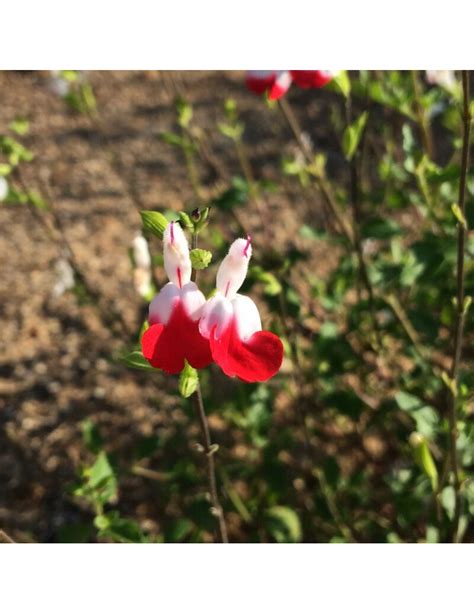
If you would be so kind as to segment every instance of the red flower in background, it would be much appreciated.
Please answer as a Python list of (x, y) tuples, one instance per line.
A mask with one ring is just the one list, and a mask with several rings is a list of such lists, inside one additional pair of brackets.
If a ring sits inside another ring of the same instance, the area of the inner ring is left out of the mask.
[(330, 71), (325, 71), (317, 70), (313, 71), (303, 70), (293, 70), (289, 71), (247, 71), (245, 81), (248, 89), (256, 94), (260, 95), (267, 93), (269, 100), (275, 100), (281, 98), (293, 83), (302, 88), (321, 88), (331, 81), (335, 74)]
[(252, 250), (249, 238), (235, 240), (219, 268), (216, 281), (217, 292), (206, 304), (203, 310), (199, 326), (200, 333), (209, 340), (213, 359), (221, 368), (225, 374), (231, 377), (236, 376), (247, 382), (259, 382), (266, 381), (277, 373), (281, 366), (283, 355), (283, 345), (278, 336), (268, 331), (263, 331), (258, 310), (254, 302), (248, 297), (237, 293), (246, 276)]
[(171, 375), (183, 371), (185, 358), (191, 366), (198, 369), (208, 366), (212, 361), (209, 343), (199, 332), (199, 319), (206, 300), (195, 283), (191, 281), (191, 264), (187, 240), (179, 224), (171, 222), (163, 232), (164, 265), (170, 282), (166, 284), (149, 305), (149, 327), (142, 336), (142, 353), (153, 367), (162, 369)]

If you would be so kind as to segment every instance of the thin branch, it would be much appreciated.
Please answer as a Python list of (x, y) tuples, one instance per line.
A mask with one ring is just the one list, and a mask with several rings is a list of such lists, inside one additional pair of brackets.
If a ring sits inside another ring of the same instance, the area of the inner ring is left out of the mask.
[(433, 140), (429, 121), (421, 101), (421, 89), (417, 71), (412, 70), (411, 75), (415, 99), (415, 109), (421, 133), (423, 145), (428, 158), (432, 159), (434, 155), (434, 151)]
[[(322, 195), (326, 205), (333, 215), (341, 231), (353, 245), (354, 238), (351, 227), (346, 221), (338, 206), (328, 183), (324, 177), (315, 177), (317, 187)], [(293, 112), (288, 102), (285, 98), (280, 98), (278, 101), (280, 108), (290, 128), (307, 163), (310, 164), (313, 162), (312, 153), (309, 146), (302, 137), (302, 131), (296, 116)]]
[(467, 233), (466, 213), (466, 204), (465, 200), (467, 175), (469, 166), (469, 154), (471, 119), (469, 104), (469, 71), (462, 71), (463, 101), (463, 108), (462, 121), (463, 129), (462, 156), (459, 189), (458, 204), (463, 220), (458, 223), (457, 280), (456, 305), (456, 319), (454, 329), (454, 340), (452, 364), (450, 375), (453, 385), (449, 392), (448, 410), (449, 422), (449, 435), (451, 467), (454, 478), (454, 485), (456, 493), (455, 508), (452, 531), (452, 540), (457, 542), (460, 513), (460, 478), (456, 447), (457, 441), (457, 391), (459, 376), (459, 367), (462, 355), (462, 342), (466, 309), (464, 303), (464, 267), (465, 241)]

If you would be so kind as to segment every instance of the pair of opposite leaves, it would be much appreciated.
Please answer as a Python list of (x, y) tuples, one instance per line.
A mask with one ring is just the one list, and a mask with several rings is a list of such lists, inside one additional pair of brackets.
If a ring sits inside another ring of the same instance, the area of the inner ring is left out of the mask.
[(143, 355), (153, 367), (162, 369), (169, 374), (181, 373), (185, 360), (196, 369), (203, 368), (214, 362), (230, 377), (236, 376), (247, 382), (257, 382), (266, 381), (278, 372), (283, 358), (283, 346), (279, 337), (268, 331), (263, 331), (258, 310), (251, 298), (237, 293), (246, 276), (252, 251), (249, 239), (238, 239), (232, 244), (217, 273), (215, 294), (207, 301), (195, 283), (191, 281), (191, 263), (187, 239), (178, 223), (170, 222), (163, 234), (164, 265), (169, 281), (151, 302), (149, 309), (149, 327), (142, 336), (142, 347)]

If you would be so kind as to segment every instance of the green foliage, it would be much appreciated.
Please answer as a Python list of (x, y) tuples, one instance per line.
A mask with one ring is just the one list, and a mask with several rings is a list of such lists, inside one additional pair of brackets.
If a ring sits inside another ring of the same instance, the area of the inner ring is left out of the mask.
[(180, 393), (183, 398), (189, 398), (196, 390), (199, 383), (199, 378), (197, 370), (192, 367), (186, 360), (185, 362), (185, 366), (180, 375), (179, 384), (179, 389)]
[(208, 267), (212, 259), (212, 253), (207, 250), (197, 248), (190, 251), (190, 255), (192, 267), (197, 270), (202, 270)]
[(363, 112), (358, 119), (348, 126), (344, 132), (342, 143), (344, 154), (347, 160), (351, 160), (354, 156), (357, 150), (368, 118), (368, 112)]
[(279, 543), (288, 542), (295, 543), (301, 541), (302, 534), (300, 522), (298, 516), (293, 509), (283, 506), (274, 506), (267, 511), (266, 518), (266, 527), (272, 537)]
[(121, 358), (121, 361), (128, 367), (135, 369), (147, 371), (156, 372), (156, 371), (144, 357), (140, 350), (134, 350)]
[(163, 233), (169, 222), (163, 214), (157, 211), (140, 211), (140, 213), (144, 230), (147, 231), (161, 239), (162, 239)]

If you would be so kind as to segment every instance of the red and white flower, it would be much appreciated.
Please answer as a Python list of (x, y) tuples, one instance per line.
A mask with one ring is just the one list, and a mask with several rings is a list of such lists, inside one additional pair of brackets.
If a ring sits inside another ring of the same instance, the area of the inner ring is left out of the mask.
[(293, 83), (302, 88), (321, 88), (331, 81), (336, 74), (330, 71), (313, 70), (292, 70), (290, 71), (247, 71), (246, 76), (246, 84), (249, 90), (259, 95), (267, 93), (269, 100), (275, 100), (281, 98)]
[(252, 251), (250, 236), (246, 239), (238, 239), (231, 245), (229, 252), (219, 267), (216, 280), (217, 292), (206, 304), (203, 310), (199, 325), (199, 329), (202, 335), (209, 340), (212, 357), (228, 377), (236, 376), (247, 382), (257, 382), (266, 381), (277, 373), (281, 366), (283, 355), (283, 345), (278, 336), (268, 331), (262, 331), (261, 319), (256, 304), (248, 297), (237, 293), (246, 276)]
[(187, 239), (178, 223), (170, 222), (163, 234), (164, 265), (169, 281), (152, 301), (149, 308), (149, 327), (142, 336), (142, 348), (143, 354), (153, 367), (160, 368), (170, 374), (182, 372), (185, 360), (196, 369), (207, 367), (212, 361), (209, 341), (199, 333), (199, 321), (206, 299), (194, 282), (190, 281), (192, 269)]
[(292, 79), (289, 71), (247, 71), (245, 81), (248, 89), (258, 95), (267, 93), (269, 100), (276, 100), (284, 95), (291, 85)]

